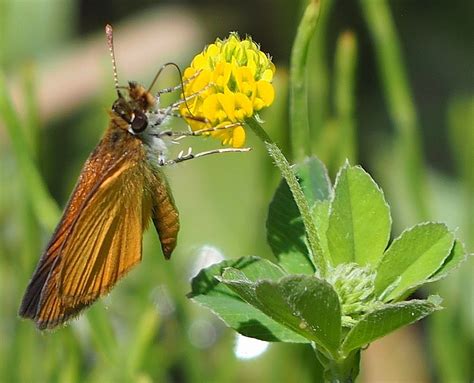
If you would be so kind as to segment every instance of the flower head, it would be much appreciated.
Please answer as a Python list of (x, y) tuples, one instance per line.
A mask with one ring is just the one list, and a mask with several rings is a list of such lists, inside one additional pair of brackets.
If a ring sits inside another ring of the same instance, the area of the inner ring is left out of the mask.
[(376, 299), (374, 292), (375, 288), (374, 283), (376, 274), (367, 267), (362, 267), (355, 263), (339, 264), (332, 270), (328, 277), (328, 281), (336, 291), (340, 300), (342, 315), (342, 323), (344, 327), (350, 327), (354, 325), (361, 316), (377, 307), (382, 303)]
[(258, 45), (249, 38), (241, 40), (237, 33), (232, 33), (224, 40), (218, 39), (196, 55), (190, 65), (184, 72), (183, 80), (185, 85), (183, 95), (187, 101), (180, 106), (180, 111), (194, 131), (210, 128), (218, 128), (207, 133), (221, 140), (223, 144), (241, 148), (245, 142), (245, 131), (241, 124), (247, 119), (272, 103), (274, 99), (274, 89), (271, 83), (275, 72), (275, 67), (270, 57), (261, 51)]

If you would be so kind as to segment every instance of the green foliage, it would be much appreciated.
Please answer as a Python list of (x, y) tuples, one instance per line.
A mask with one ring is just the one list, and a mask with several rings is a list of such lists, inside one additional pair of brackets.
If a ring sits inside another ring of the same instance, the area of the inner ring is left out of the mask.
[(257, 308), (268, 316), (311, 341), (316, 343), (331, 355), (335, 355), (341, 337), (340, 314), (340, 306), (336, 293), (328, 283), (323, 280), (309, 276), (301, 275), (289, 275), (274, 281), (262, 279), (252, 283), (238, 270), (234, 269), (227, 269), (222, 276), (221, 282), (227, 285), (248, 303)]
[[(326, 261), (322, 256), (322, 250), (319, 237), (317, 232), (308, 201), (305, 196), (303, 191), (295, 174), (287, 160), (279, 149), (273, 142), (265, 142), (269, 154), (272, 158), (275, 164), (279, 169), (283, 177), (287, 183), (295, 202), (298, 207), (305, 230), (310, 259), (313, 263), (320, 274), (324, 275), (326, 273), (327, 265)], [(262, 129), (255, 129), (255, 123), (252, 128), (255, 130), (264, 130)]]
[(310, 129), (309, 120), (306, 76), (308, 51), (311, 40), (316, 30), (320, 14), (321, 0), (310, 0), (306, 7), (301, 21), (299, 24), (292, 48), (290, 67), (290, 97), (289, 104), (290, 114), (292, 153), (294, 158), (300, 160), (310, 153)]
[(448, 231), (447, 227), (443, 224), (431, 223), (425, 223), (414, 227), (406, 231), (392, 243), (384, 255), (381, 263), (378, 268), (378, 273), (376, 281), (376, 292), (383, 295), (386, 301), (393, 300), (412, 288), (421, 284), (429, 277), (439, 270), (450, 253), (453, 248), (454, 235)]
[(358, 349), (383, 336), (399, 328), (417, 321), (436, 311), (441, 309), (441, 299), (436, 296), (431, 296), (426, 300), (413, 300), (385, 305), (368, 313), (361, 319), (357, 323), (347, 334), (341, 347), (341, 352), (343, 356), (348, 355), (353, 350)]
[(280, 341), (300, 343), (307, 342), (305, 338), (292, 330), (283, 326), (272, 318), (261, 312), (258, 308), (247, 305), (227, 284), (219, 283), (218, 279), (226, 269), (236, 269), (243, 273), (249, 282), (261, 279), (268, 281), (277, 280), (285, 275), (279, 267), (267, 260), (255, 257), (246, 257), (233, 261), (225, 261), (201, 271), (192, 281), (192, 291), (189, 296), (195, 301), (209, 308), (228, 324), (243, 335), (249, 336), (268, 341)]
[[(267, 240), (280, 265), (289, 273), (300, 273), (309, 274), (314, 272), (314, 267), (310, 259), (307, 247), (305, 243), (305, 229), (297, 206), (293, 198), (288, 185), (285, 180), (281, 180), (273, 199), (269, 207), (267, 223)], [(299, 166), (294, 168), (296, 176), (299, 180), (304, 194), (310, 206), (323, 206), (316, 202), (322, 202), (329, 199), (330, 187), (330, 182), (324, 165), (318, 160), (314, 158), (308, 158)]]
[(336, 180), (334, 199), (331, 204), (328, 228), (326, 233), (332, 265), (355, 262), (362, 266), (367, 265), (376, 266), (388, 242), (391, 222), (388, 206), (381, 191), (370, 177), (362, 168), (356, 167), (351, 168), (347, 165), (341, 169)]
[[(242, 334), (264, 340), (312, 343), (324, 358), (328, 372), (334, 362), (344, 367), (350, 358), (367, 344), (399, 328), (421, 319), (441, 308), (439, 297), (431, 296), (426, 300), (395, 301), (402, 299), (415, 288), (445, 275), (464, 259), (464, 250), (444, 224), (428, 223), (418, 225), (406, 231), (385, 250), (389, 239), (391, 222), (389, 208), (378, 185), (361, 167), (346, 164), (340, 169), (334, 190), (332, 191), (323, 164), (313, 157), (290, 169), (298, 181), (297, 186), (307, 203), (296, 208), (293, 191), (282, 179), (270, 204), (267, 222), (267, 239), (277, 259), (277, 264), (255, 257), (244, 257), (235, 262), (226, 261), (202, 271), (193, 281), (191, 297), (198, 302), (204, 304), (216, 313), (231, 327)], [(311, 211), (318, 238), (324, 250), (314, 256), (322, 259), (313, 262), (306, 246), (308, 232), (300, 217), (301, 206)], [(323, 275), (317, 264), (326, 264), (328, 269)], [(248, 266), (254, 264), (261, 265), (256, 273)]]
[(422, 168), (423, 162), (418, 123), (418, 119), (406, 72), (402, 51), (391, 14), (388, 1), (384, 0), (375, 1), (369, 0), (360, 0), (361, 7), (374, 43), (380, 76), (384, 85), (383, 90), (394, 126), (398, 134), (398, 138), (395, 149), (398, 153), (403, 167), (402, 177), (409, 201), (411, 215), (419, 219), (427, 219), (429, 206), (427, 197), (426, 176)]
[(22, 123), (14, 110), (9, 96), (7, 93), (6, 83), (4, 78), (4, 74), (0, 72), (0, 113), (3, 117), (18, 159), (20, 171), (27, 188), (36, 192), (27, 195), (31, 200), (30, 202), (37, 218), (45, 228), (52, 230), (56, 224), (60, 214), (59, 209), (47, 190), (44, 181), (41, 177), (31, 158), (31, 149), (24, 134), (22, 127)]

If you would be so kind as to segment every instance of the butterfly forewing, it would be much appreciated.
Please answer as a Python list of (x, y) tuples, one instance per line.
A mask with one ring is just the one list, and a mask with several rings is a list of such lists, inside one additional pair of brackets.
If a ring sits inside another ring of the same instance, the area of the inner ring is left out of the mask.
[[(112, 288), (117, 281), (141, 259), (142, 233), (152, 213), (155, 220), (159, 220), (154, 207), (158, 201), (152, 193), (165, 187), (159, 173), (146, 165), (146, 153), (142, 143), (123, 128), (121, 120), (112, 116), (111, 123), (104, 137), (86, 163), (73, 194), (55, 233), (42, 257), (26, 291), (20, 310), (20, 315), (35, 320), (39, 328), (52, 328), (78, 313)], [(176, 218), (173, 230), (163, 230), (172, 245), (169, 252), (174, 248), (178, 229), (177, 212), (172, 204), (168, 216)], [(172, 200), (170, 196), (161, 198)]]
[[(116, 281), (134, 265), (140, 261), (141, 253), (141, 241), (143, 230), (143, 205), (147, 205), (148, 219), (150, 215), (150, 197), (148, 191), (144, 191), (144, 179), (142, 170), (140, 165), (128, 161), (102, 184), (84, 210), (76, 223), (70, 235), (76, 240), (67, 242), (62, 250), (63, 258), (60, 275), (59, 294), (68, 302), (72, 304), (76, 302), (88, 302), (109, 291)], [(137, 195), (144, 196), (137, 199)]]

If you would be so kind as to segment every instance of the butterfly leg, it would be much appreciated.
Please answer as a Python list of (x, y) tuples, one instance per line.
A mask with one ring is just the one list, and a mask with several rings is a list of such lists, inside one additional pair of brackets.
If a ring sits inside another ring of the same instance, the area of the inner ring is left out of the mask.
[(197, 153), (192, 153), (192, 149), (190, 146), (185, 154), (184, 150), (179, 153), (176, 159), (166, 160), (159, 158), (159, 166), (167, 166), (172, 165), (189, 160), (198, 158), (214, 154), (245, 152), (251, 151), (251, 148), (226, 148), (210, 150)]
[(190, 94), (183, 98), (181, 98), (168, 106), (166, 109), (169, 109), (170, 111), (178, 109), (180, 105), (185, 104), (189, 101), (196, 97), (206, 90), (213, 85), (209, 84), (200, 90), (194, 93)]
[[(155, 98), (159, 98), (162, 94), (166, 94), (171, 93), (175, 91), (180, 90), (182, 87), (181, 83), (177, 85), (172, 87), (165, 88), (158, 90), (156, 94), (155, 93)], [(188, 81), (187, 79), (186, 83)], [(184, 81), (183, 84), (185, 83)]]
[[(179, 107), (183, 104), (185, 104), (188, 110), (189, 114), (186, 118), (199, 121), (201, 122), (205, 122), (203, 118), (193, 116), (191, 111), (187, 103), (207, 89), (211, 85), (208, 85), (199, 91), (182, 98), (166, 107), (167, 108), (159, 108), (153, 111), (149, 111), (148, 113), (157, 115), (162, 117), (158, 119), (158, 126), (166, 118), (171, 116), (176, 117), (183, 118), (183, 116), (175, 112), (179, 110)], [(163, 93), (167, 93), (168, 90), (173, 91), (173, 89), (181, 87), (181, 85), (171, 88), (167, 88), (158, 92), (155, 96), (155, 101), (157, 105), (160, 105), (160, 98)]]
[(187, 84), (196, 78), (201, 72), (201, 70), (199, 70), (191, 76), (178, 84), (178, 85), (171, 87), (165, 88), (158, 90), (155, 97), (159, 98), (161, 96), (160, 95), (174, 92), (183, 88), (183, 86)]
[[(215, 127), (204, 128), (199, 130), (191, 131), (193, 130), (177, 132), (179, 131), (164, 130), (153, 135), (160, 138), (165, 137), (173, 137), (175, 141), (186, 137), (195, 136), (201, 136), (211, 132), (229, 129), (241, 126), (241, 123), (233, 123), (227, 125)], [(203, 120), (203, 122), (207, 122), (207, 120)]]

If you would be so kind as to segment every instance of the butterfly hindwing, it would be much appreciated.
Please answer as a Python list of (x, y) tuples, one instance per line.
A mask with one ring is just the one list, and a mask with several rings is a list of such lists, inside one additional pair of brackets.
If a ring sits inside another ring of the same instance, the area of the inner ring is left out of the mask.
[(160, 182), (153, 182), (152, 199), (153, 208), (152, 211), (152, 219), (156, 230), (159, 236), (163, 253), (166, 259), (170, 258), (171, 254), (175, 247), (177, 242), (177, 236), (179, 229), (179, 216), (178, 211), (175, 205), (174, 200), (167, 183), (165, 177), (160, 177)]

